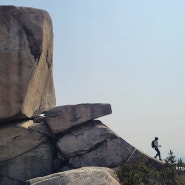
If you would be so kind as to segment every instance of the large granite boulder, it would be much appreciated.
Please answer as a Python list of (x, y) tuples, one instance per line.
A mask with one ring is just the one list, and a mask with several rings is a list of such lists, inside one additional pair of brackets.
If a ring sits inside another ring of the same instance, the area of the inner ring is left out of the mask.
[(132, 153), (134, 149), (134, 148), (121, 138), (116, 138), (118, 139), (107, 139), (99, 146), (93, 150), (89, 152), (82, 155), (76, 155), (76, 156), (69, 159), (69, 166), (73, 168), (77, 168), (87, 166), (96, 166), (107, 167), (111, 167), (111, 168), (119, 166), (119, 165), (124, 163), (129, 157)]
[(58, 184), (65, 185), (111, 185), (120, 185), (120, 182), (119, 184), (118, 179), (112, 170), (108, 168), (94, 167), (83, 167), (85, 168), (80, 168), (78, 169), (61, 172), (43, 177), (39, 177), (34, 179), (28, 180), (26, 184), (29, 185), (60, 185)]
[(70, 132), (65, 134), (59, 138), (57, 142), (57, 146), (68, 163), (70, 168), (78, 168), (88, 166), (93, 166), (108, 167), (113, 168), (118, 166), (127, 162), (136, 161), (141, 158), (144, 158), (147, 164), (150, 163), (154, 164), (158, 166), (162, 165), (157, 161), (138, 150), (116, 134), (109, 128), (97, 120), (91, 120), (76, 128), (73, 128)]
[(0, 184), (5, 185), (23, 185), (27, 179), (50, 174), (53, 170), (53, 165), (55, 158), (56, 149), (52, 141), (52, 135), (47, 125), (43, 123), (41, 124), (33, 124), (33, 121), (25, 121), (18, 123), (13, 123), (0, 126)]
[(54, 133), (57, 134), (57, 133), (61, 133), (73, 127), (80, 125), (89, 120), (95, 119), (112, 113), (111, 107), (110, 104), (102, 104), (98, 103), (96, 104), (85, 104), (69, 105), (56, 107), (52, 109), (45, 112), (46, 120), (46, 121), (51, 129), (53, 134)]
[(4, 123), (7, 121), (17, 120), (34, 117), (42, 112), (55, 106), (55, 95), (53, 83), (52, 68), (53, 40), (52, 21), (47, 11), (31, 8), (8, 6), (0, 6), (0, 90), (1, 94), (0, 99), (0, 123)]
[(87, 121), (84, 125), (75, 129), (69, 133), (59, 138), (57, 142), (57, 146), (60, 150), (64, 156), (64, 157), (69, 158), (81, 155), (89, 152), (96, 149), (97, 148), (101, 145), (108, 139), (115, 139), (119, 137), (111, 130), (108, 127), (101, 123), (102, 122), (97, 120)]

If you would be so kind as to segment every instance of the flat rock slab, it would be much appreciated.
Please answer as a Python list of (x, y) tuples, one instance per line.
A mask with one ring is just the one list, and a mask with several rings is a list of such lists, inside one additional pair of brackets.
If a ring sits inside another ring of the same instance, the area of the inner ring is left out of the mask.
[(135, 149), (135, 148), (128, 143), (124, 140), (120, 138), (115, 138), (117, 139), (107, 139), (99, 146), (93, 150), (89, 152), (82, 155), (77, 156), (69, 159), (69, 166), (72, 168), (76, 168), (88, 166), (92, 166), (109, 167), (111, 168), (116, 167), (126, 162), (132, 154)]
[(64, 157), (69, 158), (73, 157), (77, 155), (81, 155), (89, 152), (93, 150), (103, 143), (106, 139), (112, 139), (120, 137), (116, 135), (113, 131), (103, 124), (102, 123), (101, 121), (97, 120), (93, 120), (86, 122), (86, 124), (85, 124), (79, 128), (77, 128), (71, 132), (58, 139), (57, 144), (57, 146), (63, 155)]
[(0, 99), (0, 123), (2, 124), (6, 122), (35, 117), (44, 111), (54, 107), (55, 105), (55, 95), (53, 81), (52, 69), (53, 47), (53, 35), (52, 22), (49, 14), (43, 10), (31, 8), (10, 6), (0, 6), (0, 90), (1, 94)]
[(60, 185), (58, 184), (65, 185), (120, 185), (120, 182), (119, 184), (118, 179), (112, 170), (108, 168), (92, 167), (83, 167), (85, 168), (74, 169), (76, 170), (71, 170), (54, 174), (43, 177), (39, 177), (34, 179), (28, 180), (26, 184), (29, 185)]
[(55, 132), (55, 134), (63, 132), (71, 128), (79, 125), (87, 121), (101, 117), (112, 113), (111, 106), (110, 104), (102, 104), (98, 103), (96, 104), (85, 104), (69, 105), (56, 107), (45, 112), (46, 121), (51, 129), (54, 134)]

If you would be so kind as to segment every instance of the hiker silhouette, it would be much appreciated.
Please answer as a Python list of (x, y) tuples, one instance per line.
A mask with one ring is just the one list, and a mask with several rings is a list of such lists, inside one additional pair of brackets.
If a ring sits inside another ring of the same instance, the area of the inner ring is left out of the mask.
[(158, 137), (154, 137), (156, 138), (152, 141), (152, 148), (154, 148), (157, 153), (154, 158), (157, 158), (159, 155), (159, 160), (161, 160), (162, 161), (160, 152), (158, 148), (159, 147), (160, 147), (162, 146), (158, 144), (158, 139), (159, 141)]

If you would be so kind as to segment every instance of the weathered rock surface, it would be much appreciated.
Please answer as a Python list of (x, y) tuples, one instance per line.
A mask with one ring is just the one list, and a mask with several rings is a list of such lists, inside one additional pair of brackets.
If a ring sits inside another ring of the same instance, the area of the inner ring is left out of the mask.
[(0, 6), (0, 90), (1, 94), (0, 99), (0, 123), (4, 123), (7, 121), (17, 120), (34, 117), (42, 112), (55, 106), (55, 95), (53, 83), (52, 70), (53, 39), (52, 24), (49, 14), (45, 11), (32, 8), (17, 7), (11, 6)]
[(30, 150), (35, 148), (43, 143), (45, 143), (48, 139), (45, 134), (42, 134), (36, 131), (31, 131), (31, 130), (27, 128), (33, 124), (33, 121), (22, 121), (24, 122), (10, 124), (2, 125), (0, 128), (0, 162), (4, 161), (9, 160), (26, 152)]
[(45, 122), (40, 122), (42, 123), (36, 123), (29, 126), (28, 128), (30, 131), (34, 131), (43, 135), (47, 136), (51, 138), (55, 137), (54, 136), (51, 132), (48, 126)]
[(84, 125), (75, 129), (66, 135), (65, 135), (62, 137), (57, 141), (57, 145), (60, 150), (64, 156), (68, 158), (73, 157), (77, 155), (81, 155), (93, 150), (99, 146), (103, 144), (103, 141), (104, 143), (106, 139), (115, 139), (119, 137), (120, 136), (118, 136), (106, 126), (99, 121), (97, 120), (87, 121)]
[(69, 163), (70, 167), (75, 168), (77, 168), (87, 166), (93, 166), (112, 167), (110, 168), (118, 166), (126, 161), (132, 153), (134, 149), (134, 148), (121, 138), (116, 138), (118, 139), (108, 139), (104, 142), (97, 148), (83, 155), (78, 156), (69, 159)]
[(58, 184), (65, 185), (110, 185), (120, 185), (116, 176), (112, 170), (107, 168), (95, 167), (86, 167), (78, 169), (72, 170), (71, 170), (50, 175), (43, 177), (39, 177), (34, 179), (28, 180), (26, 184), (29, 185), (60, 185)]
[(39, 116), (37, 117), (36, 117), (33, 119), (34, 123), (39, 123), (46, 122), (45, 116)]
[[(26, 180), (28, 185), (50, 185), (69, 184), (84, 185), (95, 184), (114, 185), (119, 184), (112, 170), (99, 167), (116, 167), (124, 163), (137, 163), (140, 159), (144, 159), (146, 163), (149, 163), (159, 167), (161, 163), (149, 157), (132, 146), (99, 121), (92, 120), (112, 113), (110, 104), (83, 104), (62, 106), (53, 108), (55, 105), (55, 95), (53, 83), (52, 70), (53, 36), (51, 19), (49, 15), (46, 11), (30, 8), (7, 6), (0, 6), (0, 112), (0, 185), (25, 185)], [(59, 170), (71, 169), (74, 168), (81, 168), (54, 174), (50, 174)], [(39, 115), (45, 111), (44, 117)], [(57, 141), (57, 149), (54, 143)], [(88, 166), (100, 166), (98, 167), (86, 167)], [(31, 119), (35, 121), (24, 121)], [(46, 176), (37, 178), (39, 176)]]
[(27, 179), (34, 178), (34, 177), (47, 175), (52, 173), (53, 155), (53, 148), (52, 143), (48, 142), (44, 144), (42, 144), (34, 149), (31, 150), (20, 155), (19, 156), (7, 161), (1, 162), (0, 163), (0, 184), (5, 185), (24, 185)]
[(111, 107), (110, 104), (79, 104), (77, 105), (69, 105), (56, 107), (52, 109), (45, 112), (46, 120), (46, 121), (51, 129), (52, 131), (52, 133), (58, 133), (63, 132), (75, 126), (77, 126), (89, 120), (95, 119), (112, 113)]
[(117, 135), (109, 128), (97, 120), (93, 120), (85, 123), (80, 127), (76, 128), (72, 131), (66, 135), (62, 137), (57, 141), (57, 145), (64, 157), (69, 160), (69, 166), (72, 168), (77, 168), (87, 166), (115, 167), (125, 162), (133, 152), (136, 149)]
[(61, 152), (66, 160), (69, 161), (68, 166), (71, 168), (78, 168), (88, 166), (92, 166), (109, 167), (113, 168), (118, 166), (127, 162), (135, 162), (142, 158), (147, 164), (151, 163), (158, 167), (162, 165), (156, 161), (135, 148), (117, 135), (109, 128), (97, 120), (91, 120), (76, 128), (76, 127), (68, 133), (58, 139), (57, 144), (58, 147)]
[(33, 121), (24, 121), (24, 122), (8, 124), (0, 126), (0, 185), (20, 185), (24, 184), (27, 179), (33, 178), (39, 176), (47, 175), (51, 173), (53, 168), (53, 163), (56, 150), (51, 139), (52, 134), (51, 134), (49, 129), (47, 125), (41, 124), (33, 124)]

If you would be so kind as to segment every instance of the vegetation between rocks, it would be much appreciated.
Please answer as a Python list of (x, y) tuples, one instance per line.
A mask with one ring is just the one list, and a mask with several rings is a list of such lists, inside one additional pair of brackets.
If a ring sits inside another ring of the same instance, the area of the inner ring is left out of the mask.
[(120, 166), (116, 173), (121, 183), (121, 184), (128, 185), (184, 185), (185, 183), (185, 162), (184, 164), (180, 158), (177, 162), (175, 159), (175, 156), (171, 150), (170, 151), (167, 157), (166, 157), (164, 166), (159, 169), (158, 169), (151, 165), (146, 165), (146, 163), (142, 159), (137, 165), (131, 164), (124, 164)]

